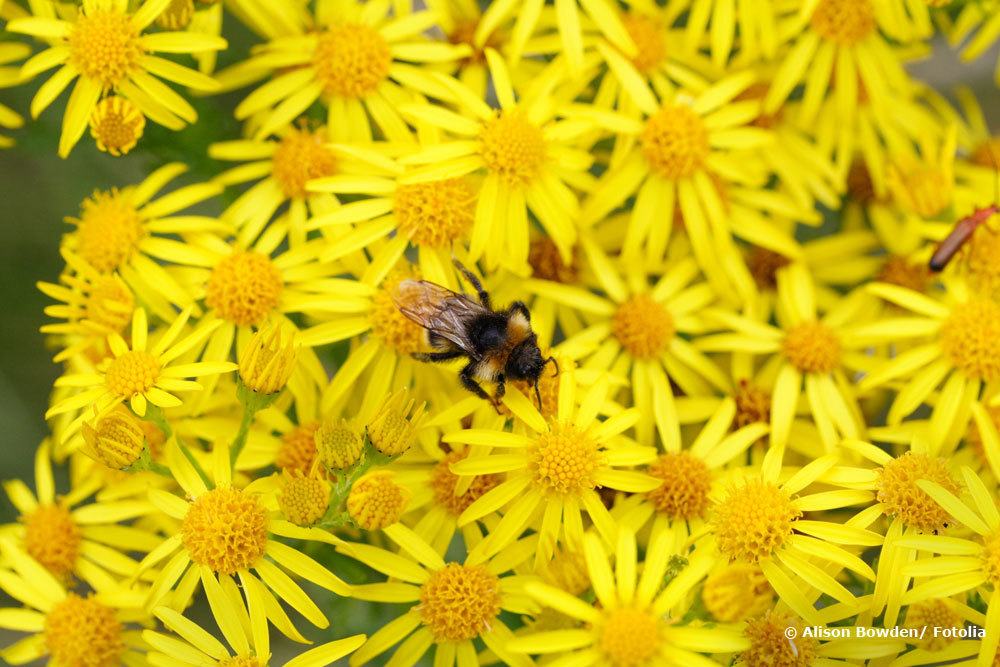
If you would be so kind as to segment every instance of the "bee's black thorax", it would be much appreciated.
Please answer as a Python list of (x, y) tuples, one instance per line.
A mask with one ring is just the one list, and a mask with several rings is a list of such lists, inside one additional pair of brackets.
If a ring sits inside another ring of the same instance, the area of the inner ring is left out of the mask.
[(503, 345), (507, 336), (507, 319), (502, 313), (489, 313), (478, 316), (468, 324), (468, 334), (479, 356), (483, 356), (495, 350)]

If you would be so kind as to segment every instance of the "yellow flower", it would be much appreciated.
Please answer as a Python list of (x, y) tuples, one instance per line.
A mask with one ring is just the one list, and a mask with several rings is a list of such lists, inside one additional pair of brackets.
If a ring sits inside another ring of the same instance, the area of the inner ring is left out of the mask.
[(322, 473), (316, 472), (305, 473), (286, 469), (282, 474), (277, 500), (278, 505), (286, 519), (299, 526), (311, 526), (321, 519), (326, 513), (329, 507), (331, 486)]
[[(203, 474), (181, 450), (176, 441), (167, 442), (166, 463), (186, 498), (155, 489), (149, 491), (150, 501), (163, 513), (179, 522), (179, 529), (143, 559), (137, 572), (142, 573), (166, 561), (153, 580), (146, 602), (147, 609), (163, 603), (172, 608), (184, 608), (200, 580), (214, 617), (232, 646), (241, 615), (239, 599), (230, 595), (239, 579), (252, 621), (253, 638), (266, 635), (268, 621), (288, 638), (307, 644), (278, 602), (281, 598), (316, 627), (327, 628), (329, 621), (317, 605), (286, 572), (302, 577), (338, 595), (350, 596), (351, 587), (313, 559), (274, 538), (279, 536), (338, 544), (340, 540), (327, 532), (316, 528), (300, 527), (288, 521), (270, 515), (257, 492), (233, 485), (229, 448), (224, 441), (216, 444), (211, 460), (211, 478)], [(181, 598), (171, 594), (175, 586)], [(190, 579), (193, 586), (179, 584)]]
[(477, 172), (486, 172), (478, 191), (474, 220), (469, 239), (469, 262), (483, 258), (490, 269), (501, 265), (520, 275), (528, 272), (529, 234), (529, 212), (537, 219), (568, 262), (577, 231), (572, 222), (578, 215), (576, 188), (590, 180), (587, 171), (594, 158), (577, 146), (585, 129), (561, 122), (557, 117), (575, 91), (575, 86), (559, 86), (564, 72), (552, 65), (518, 96), (515, 92), (507, 65), (496, 51), (487, 48), (486, 56), (500, 108), (493, 109), (464, 84), (442, 77), (441, 83), (457, 101), (459, 111), (425, 103), (404, 105), (399, 110), (414, 123), (428, 125), (447, 134), (441, 142), (426, 142), (414, 152), (399, 159), (401, 163), (418, 167), (399, 178), (401, 185), (461, 178)]
[(956, 207), (955, 179), (954, 168), (957, 137), (957, 127), (951, 124), (940, 146), (930, 141), (924, 141), (919, 154), (904, 154), (897, 156), (888, 168), (887, 185), (898, 206), (907, 212), (924, 220), (939, 220), (946, 217), (948, 223), (953, 223), (952, 208), (961, 209), (961, 203)]
[(172, 363), (179, 357), (206, 339), (219, 324), (217, 320), (200, 325), (185, 337), (179, 338), (190, 316), (190, 309), (182, 311), (152, 346), (147, 345), (149, 330), (144, 308), (137, 308), (132, 316), (130, 345), (117, 332), (108, 336), (107, 342), (113, 356), (103, 361), (95, 373), (66, 374), (56, 380), (57, 386), (68, 386), (80, 389), (78, 393), (53, 405), (46, 413), (47, 417), (77, 410), (93, 403), (96, 412), (100, 413), (122, 402), (127, 402), (137, 415), (145, 416), (148, 402), (162, 409), (181, 405), (182, 401), (170, 392), (199, 391), (202, 386), (185, 378), (220, 374), (237, 369), (236, 364), (221, 361), (178, 364)]
[(268, 43), (258, 46), (248, 60), (220, 73), (218, 77), (226, 87), (239, 87), (260, 79), (277, 70), (282, 72), (244, 98), (234, 112), (239, 121), (258, 115), (254, 136), (259, 140), (284, 127), (317, 101), (322, 101), (327, 108), (327, 127), (335, 142), (354, 143), (371, 141), (375, 128), (390, 141), (412, 142), (414, 138), (397, 111), (398, 103), (412, 98), (414, 89), (434, 94), (441, 88), (428, 73), (413, 65), (453, 61), (469, 54), (468, 47), (432, 41), (422, 34), (436, 22), (434, 13), (426, 10), (394, 18), (390, 13), (390, 4), (378, 9), (357, 0), (340, 3), (335, 13), (320, 10), (309, 26), (302, 25), (295, 36), (275, 37)]
[(132, 573), (137, 564), (126, 552), (148, 552), (157, 545), (157, 536), (138, 527), (122, 525), (126, 521), (151, 514), (152, 509), (147, 502), (133, 499), (87, 502), (88, 498), (101, 487), (101, 481), (92, 477), (77, 483), (64, 497), (56, 494), (48, 441), (38, 447), (35, 456), (35, 494), (20, 480), (4, 481), (4, 491), (19, 514), (18, 523), (0, 527), (0, 533), (16, 540), (17, 546), (54, 577), (71, 589), (75, 579), (81, 579), (97, 592), (116, 589), (117, 580)]
[(742, 650), (749, 644), (736, 627), (721, 625), (706, 627), (696, 623), (682, 625), (667, 619), (670, 613), (702, 579), (712, 564), (712, 555), (698, 550), (681, 572), (664, 586), (671, 550), (663, 541), (652, 544), (640, 569), (634, 533), (621, 529), (614, 540), (614, 572), (602, 542), (594, 533), (587, 533), (583, 543), (587, 569), (597, 599), (596, 603), (588, 603), (554, 586), (537, 582), (528, 583), (524, 588), (539, 604), (552, 608), (586, 624), (584, 628), (530, 633), (511, 640), (507, 650), (516, 653), (573, 656), (579, 660), (592, 659), (596, 663), (624, 667), (647, 665), (687, 665), (708, 663), (702, 653), (730, 653)]
[[(155, 616), (172, 634), (151, 630), (144, 630), (141, 637), (152, 649), (146, 656), (150, 664), (162, 667), (174, 667), (180, 658), (189, 664), (196, 664), (208, 667), (268, 667), (271, 659), (269, 637), (266, 625), (257, 625), (261, 619), (257, 609), (250, 608), (249, 617), (244, 609), (237, 609), (242, 619), (248, 620), (251, 625), (249, 634), (245, 625), (234, 618), (217, 624), (229, 648), (198, 624), (169, 607), (161, 606), (152, 610)], [(365, 642), (366, 635), (355, 635), (350, 637), (321, 644), (283, 662), (284, 667), (315, 667), (332, 664), (353, 652)], [(243, 584), (259, 591), (247, 597), (262, 594), (261, 584), (252, 579)]]
[(778, 271), (777, 327), (736, 314), (714, 311), (710, 316), (732, 332), (705, 336), (695, 341), (695, 347), (703, 351), (748, 352), (770, 354), (778, 368), (771, 385), (771, 445), (782, 448), (786, 445), (804, 388), (807, 407), (826, 451), (832, 451), (842, 437), (861, 438), (864, 424), (847, 370), (854, 362), (852, 353), (869, 345), (871, 341), (854, 333), (863, 326), (851, 327), (866, 302), (859, 293), (845, 298), (819, 318), (815, 285), (806, 268), (797, 262)]
[[(288, 247), (282, 243), (288, 228), (276, 223), (270, 226), (248, 246), (215, 235), (205, 234), (175, 249), (172, 260), (187, 267), (182, 274), (185, 287), (208, 308), (200, 323), (212, 329), (201, 354), (206, 357), (235, 358), (255, 329), (270, 319), (285, 329), (298, 332), (298, 326), (287, 316), (297, 313), (317, 313), (340, 312), (332, 304), (337, 297), (349, 299), (358, 293), (353, 280), (331, 277), (338, 269), (332, 263), (317, 261), (317, 254), (325, 246), (320, 238), (295, 247)], [(288, 386), (297, 404), (315, 399), (314, 386), (326, 383), (326, 374), (317, 356), (301, 333), (296, 333), (297, 348)], [(207, 378), (204, 401), (214, 394), (215, 378)], [(194, 412), (205, 409), (205, 402), (193, 406)]]
[(96, 419), (93, 424), (84, 421), (82, 428), (82, 436), (85, 443), (82, 451), (93, 459), (114, 470), (122, 470), (128, 468), (140, 460), (143, 453), (147, 452), (146, 433), (141, 421), (122, 405), (118, 408)]
[(875, 492), (877, 503), (864, 513), (866, 524), (874, 523), (883, 514), (889, 520), (879, 558), (879, 570), (871, 601), (871, 613), (876, 616), (884, 610), (885, 623), (892, 624), (898, 620), (903, 606), (902, 598), (910, 581), (904, 567), (917, 555), (899, 545), (899, 538), (926, 533), (937, 534), (946, 530), (952, 522), (951, 517), (921, 485), (922, 481), (930, 481), (949, 493), (959, 493), (963, 486), (953, 472), (956, 467), (946, 458), (929, 453), (925, 439), (920, 436), (912, 436), (912, 443), (905, 452), (894, 457), (871, 443), (845, 439), (841, 444), (843, 450), (859, 454), (863, 462), (875, 464), (878, 468), (839, 466), (833, 468), (823, 476), (829, 483), (857, 492)]
[[(780, 469), (780, 450), (772, 448), (757, 471), (742, 473), (714, 503), (710, 513), (711, 530), (703, 538), (724, 561), (758, 565), (779, 598), (793, 611), (811, 624), (823, 623), (823, 611), (815, 607), (817, 598), (825, 594), (849, 608), (845, 616), (861, 613), (868, 601), (857, 597), (837, 580), (840, 570), (845, 569), (874, 582), (875, 574), (870, 565), (841, 545), (882, 546), (882, 535), (861, 527), (870, 512), (864, 510), (842, 523), (805, 518), (803, 514), (870, 504), (874, 495), (869, 491), (847, 489), (798, 495), (836, 465), (839, 456), (833, 454), (824, 456), (799, 469), (781, 485), (776, 482)], [(663, 539), (672, 539), (666, 531)]]
[[(243, 163), (219, 174), (214, 181), (229, 186), (253, 182), (222, 214), (222, 218), (232, 222), (239, 231), (237, 238), (243, 244), (250, 244), (280, 211), (280, 225), (287, 230), (291, 244), (296, 245), (304, 244), (308, 230), (320, 227), (323, 217), (336, 214), (339, 209), (336, 197), (306, 189), (309, 182), (339, 174), (356, 176), (391, 162), (376, 150), (357, 146), (333, 145), (328, 127), (301, 120), (278, 129), (276, 138), (246, 139), (217, 142), (209, 146), (209, 155), (218, 160)], [(287, 202), (287, 211), (281, 209)]]
[[(909, 87), (909, 79), (894, 48), (882, 33), (892, 34), (890, 12), (878, 10), (879, 0), (817, 0), (783, 22), (779, 30), (795, 36), (774, 77), (774, 81), (764, 101), (764, 111), (771, 114), (778, 110), (800, 83), (804, 84), (802, 103), (798, 110), (800, 122), (807, 126), (814, 121), (822, 102), (830, 96), (834, 99), (841, 124), (853, 124), (860, 97), (868, 98), (877, 108), (889, 110), (895, 96), (905, 97)], [(886, 0), (884, 4), (903, 5), (899, 0)], [(876, 67), (867, 67), (868, 63), (875, 63)]]
[(397, 523), (401, 517), (407, 510), (410, 494), (405, 488), (396, 483), (392, 472), (384, 470), (377, 470), (353, 482), (346, 504), (347, 510), (351, 518), (362, 528), (369, 531), (380, 530)]
[[(980, 643), (977, 666), (986, 667), (992, 665), (1000, 639), (1000, 600), (996, 592), (1000, 584), (1000, 516), (994, 494), (970, 468), (964, 467), (960, 472), (971, 502), (960, 499), (953, 493), (934, 481), (923, 479), (915, 483), (947, 512), (953, 520), (973, 533), (971, 538), (924, 534), (912, 534), (895, 537), (895, 546), (910, 555), (900, 573), (886, 572), (886, 577), (902, 579), (904, 590), (911, 578), (917, 579), (914, 586), (902, 594), (901, 604), (910, 605), (932, 599), (965, 594), (984, 585), (993, 591), (984, 597), (987, 606), (983, 638)], [(914, 559), (916, 550), (941, 555)]]
[(887, 318), (856, 331), (870, 341), (915, 341), (914, 345), (876, 366), (858, 382), (858, 392), (864, 392), (893, 383), (902, 385), (893, 398), (887, 417), (889, 426), (897, 425), (921, 405), (929, 402), (933, 392), (940, 391), (930, 420), (928, 438), (932, 455), (948, 455), (954, 450), (969, 423), (971, 412), (963, 407), (979, 402), (981, 391), (1000, 377), (1000, 370), (993, 331), (1000, 330), (1000, 307), (992, 300), (969, 290), (963, 282), (951, 280), (946, 282), (944, 295), (924, 295), (903, 287), (882, 283), (869, 283), (866, 290), (900, 307), (908, 313), (905, 317)]
[(170, 237), (176, 235), (183, 237), (194, 232), (226, 231), (229, 227), (211, 217), (178, 213), (220, 193), (221, 185), (202, 183), (180, 187), (158, 197), (155, 196), (188, 168), (184, 164), (172, 163), (155, 170), (137, 185), (96, 192), (82, 202), (79, 217), (66, 219), (75, 229), (64, 236), (63, 244), (80, 262), (67, 261), (77, 272), (85, 262), (98, 274), (105, 275), (117, 272), (138, 300), (144, 303), (149, 310), (166, 320), (172, 319), (174, 311), (170, 304), (184, 308), (193, 303), (193, 298), (161, 261), (172, 263), (178, 251), (186, 248), (185, 243)]
[[(749, 202), (748, 210), (760, 208), (752, 196), (766, 182), (770, 172), (760, 156), (775, 138), (771, 130), (751, 125), (761, 106), (758, 100), (733, 101), (756, 81), (752, 71), (727, 76), (694, 96), (682, 90), (656, 91), (639, 78), (619, 76), (630, 102), (631, 113), (614, 113), (578, 106), (571, 113), (586, 119), (594, 115), (593, 120), (617, 136), (609, 167), (585, 199), (581, 212), (581, 223), (590, 227), (635, 195), (624, 243), (628, 256), (643, 248), (649, 256), (661, 260), (669, 243), (672, 226), (657, 219), (664, 212), (679, 210), (696, 259), (717, 293), (728, 298), (735, 288), (740, 295), (749, 295), (752, 287), (730, 235), (742, 235), (750, 226), (744, 217), (729, 218), (729, 200)], [(751, 226), (763, 236), (777, 237), (782, 247), (789, 247), (790, 238), (758, 215)], [(651, 244), (655, 249), (644, 249), (643, 244)]]
[(100, 273), (88, 262), (63, 246), (60, 252), (67, 265), (67, 269), (60, 277), (60, 284), (40, 282), (36, 285), (45, 294), (62, 303), (45, 308), (45, 314), (66, 321), (42, 325), (40, 332), (57, 336), (61, 345), (66, 345), (52, 360), (59, 362), (72, 358), (88, 350), (92, 350), (99, 356), (103, 356), (105, 339), (111, 334), (121, 334), (131, 321), (135, 305), (135, 298), (132, 290), (117, 273)]
[(677, 438), (677, 417), (670, 382), (676, 382), (687, 396), (704, 396), (719, 391), (728, 393), (732, 389), (728, 378), (716, 364), (689, 342), (688, 337), (705, 329), (698, 313), (717, 298), (706, 282), (693, 283), (699, 274), (697, 266), (691, 257), (680, 258), (650, 287), (647, 275), (637, 263), (625, 261), (616, 265), (585, 236), (584, 249), (596, 282), (606, 296), (599, 296), (579, 287), (538, 280), (525, 281), (524, 287), (529, 291), (578, 310), (592, 324), (560, 345), (571, 348), (585, 343), (593, 351), (578, 362), (582, 370), (607, 371), (630, 379), (632, 404), (640, 410), (636, 439), (642, 444), (652, 444), (654, 425), (663, 443)]
[[(732, 45), (713, 42), (712, 61), (699, 51), (702, 36), (696, 32), (704, 27), (699, 20), (690, 20), (684, 28), (676, 27), (677, 20), (684, 10), (683, 3), (674, 3), (664, 6), (642, 2), (625, 1), (619, 17), (623, 27), (636, 46), (635, 50), (622, 49), (619, 45), (587, 35), (593, 41), (598, 53), (607, 65), (611, 77), (602, 83), (609, 88), (605, 93), (617, 99), (617, 105), (627, 104), (628, 96), (625, 89), (633, 79), (639, 78), (648, 83), (656, 81), (657, 85), (681, 87), (693, 92), (700, 92), (709, 86), (708, 80), (715, 77), (720, 68), (712, 62), (717, 57), (727, 58)], [(745, 15), (751, 22), (756, 17), (759, 7), (766, 11), (768, 3), (758, 3)], [(744, 42), (749, 50), (754, 50), (754, 36), (748, 32)], [(592, 25), (590, 32), (599, 33), (600, 27)]]
[(451, 471), (461, 476), (507, 473), (506, 480), (468, 506), (458, 518), (459, 527), (502, 509), (503, 518), (491, 530), (489, 536), (469, 552), (470, 561), (478, 562), (499, 552), (517, 538), (535, 516), (542, 514), (535, 563), (540, 566), (551, 558), (558, 543), (578, 548), (582, 541), (581, 508), (588, 515), (606, 540), (613, 542), (616, 524), (596, 492), (597, 487), (640, 493), (650, 492), (659, 485), (656, 479), (646, 474), (624, 468), (651, 462), (656, 454), (654, 448), (638, 446), (619, 435), (638, 421), (639, 409), (625, 410), (605, 421), (598, 421), (597, 412), (607, 397), (610, 383), (605, 376), (587, 390), (577, 405), (575, 372), (565, 372), (560, 377), (560, 398), (556, 418), (547, 422), (528, 399), (508, 401), (507, 405), (527, 427), (525, 435), (490, 429), (467, 429), (446, 434), (441, 441), (502, 449), (506, 453), (474, 455), (452, 464)]
[[(406, 183), (404, 167), (385, 157), (375, 164), (378, 155), (364, 155), (361, 149), (353, 149), (360, 158), (371, 161), (368, 166), (331, 176), (315, 178), (309, 182), (307, 189), (316, 196), (332, 195), (361, 198), (313, 217), (306, 225), (307, 230), (320, 229), (332, 242), (326, 257), (333, 259), (344, 255), (359, 242), (368, 243), (377, 253), (392, 248), (406, 249), (408, 241), (417, 251), (417, 262), (422, 276), (435, 283), (454, 289), (458, 289), (459, 279), (451, 259), (453, 253), (467, 242), (473, 229), (480, 180), (470, 176)], [(382, 246), (377, 243), (378, 239), (391, 237), (394, 232), (394, 237)]]
[(36, 9), (39, 15), (14, 20), (7, 24), (7, 30), (50, 41), (53, 45), (25, 63), (21, 73), (28, 79), (61, 64), (60, 68), (38, 91), (31, 103), (31, 116), (36, 117), (56, 99), (73, 80), (77, 80), (66, 108), (59, 145), (59, 156), (66, 157), (85, 131), (89, 120), (102, 95), (113, 92), (125, 98), (150, 119), (171, 129), (178, 130), (197, 120), (197, 113), (191, 105), (157, 77), (201, 91), (218, 89), (218, 83), (209, 77), (152, 54), (156, 52), (179, 53), (196, 53), (224, 49), (228, 44), (221, 37), (182, 32), (143, 33), (166, 6), (170, 0), (147, 0), (133, 12), (129, 12), (124, 4), (115, 0), (85, 0), (78, 14), (65, 20), (56, 18), (53, 6), (43, 5)]
[(532, 664), (530, 660), (512, 653), (507, 649), (514, 636), (500, 617), (501, 612), (530, 613), (536, 606), (522, 593), (526, 577), (504, 574), (531, 557), (533, 538), (512, 544), (492, 560), (484, 562), (446, 562), (430, 545), (411, 530), (398, 523), (385, 529), (383, 533), (400, 547), (404, 555), (365, 544), (342, 543), (337, 550), (392, 578), (391, 582), (356, 585), (352, 588), (356, 598), (412, 605), (403, 615), (383, 626), (349, 659), (352, 666), (366, 664), (399, 641), (406, 639), (397, 651), (395, 659), (417, 661), (434, 644), (436, 660), (465, 667), (478, 665), (474, 640), (479, 639), (506, 664), (518, 667)]
[(119, 589), (116, 585), (82, 597), (66, 587), (22, 549), (8, 539), (0, 539), (0, 554), (4, 559), (4, 566), (0, 571), (0, 588), (24, 606), (0, 609), (0, 628), (33, 633), (0, 651), (0, 655), (7, 664), (18, 665), (32, 663), (47, 656), (50, 665), (92, 665), (96, 667), (109, 667), (143, 660), (143, 643), (134, 641), (134, 632), (129, 626), (141, 604), (141, 593)]
[(324, 391), (320, 409), (322, 414), (339, 414), (345, 401), (351, 400), (358, 417), (365, 422), (374, 415), (392, 388), (413, 383), (421, 398), (438, 387), (459, 388), (458, 380), (439, 366), (414, 360), (411, 353), (427, 350), (426, 331), (402, 314), (392, 300), (396, 286), (403, 279), (420, 277), (402, 256), (406, 238), (396, 237), (385, 244), (359, 268), (360, 279), (341, 278), (323, 281), (331, 288), (322, 297), (322, 310), (316, 309), (319, 322), (301, 332), (299, 339), (304, 346), (316, 347), (355, 338), (348, 362), (339, 367)]
[(746, 452), (755, 443), (767, 435), (769, 428), (766, 423), (754, 422), (733, 430), (734, 419), (737, 415), (737, 402), (727, 397), (721, 402), (688, 448), (681, 448), (680, 431), (676, 438), (664, 442), (665, 453), (646, 466), (645, 473), (658, 480), (658, 486), (644, 494), (635, 494), (624, 499), (615, 505), (615, 515), (622, 524), (637, 532), (654, 516), (649, 541), (657, 541), (661, 532), (666, 532), (674, 537), (668, 548), (679, 552), (689, 537), (700, 534), (709, 516), (710, 499), (716, 495), (725, 468), (746, 459)]
[(521, 58), (527, 43), (533, 36), (536, 26), (528, 23), (532, 16), (532, 11), (523, 11), (516, 14), (505, 14), (508, 8), (488, 6), (484, 8), (464, 0), (449, 0), (433, 5), (437, 15), (437, 24), (449, 43), (468, 47), (468, 54), (455, 62), (456, 77), (482, 98), (486, 98), (489, 82), (489, 74), (485, 58), (485, 48), (491, 48), (506, 54), (508, 62), (516, 63), (515, 73), (523, 74), (533, 69), (532, 65), (542, 65), (527, 58)]

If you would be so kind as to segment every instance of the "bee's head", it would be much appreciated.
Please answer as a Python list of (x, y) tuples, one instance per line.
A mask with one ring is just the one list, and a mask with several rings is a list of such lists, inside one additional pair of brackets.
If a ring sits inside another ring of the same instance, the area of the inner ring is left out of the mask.
[(504, 373), (509, 379), (535, 381), (539, 378), (546, 363), (541, 354), (535, 335), (531, 334), (511, 350), (505, 366)]

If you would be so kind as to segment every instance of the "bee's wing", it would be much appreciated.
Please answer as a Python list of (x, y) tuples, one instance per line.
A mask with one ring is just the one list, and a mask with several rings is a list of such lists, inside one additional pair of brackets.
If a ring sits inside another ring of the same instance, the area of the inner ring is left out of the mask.
[(406, 279), (400, 282), (393, 295), (393, 300), (399, 311), (411, 320), (432, 332), (445, 338), (469, 354), (475, 356), (475, 348), (467, 332), (469, 323), (478, 316), (489, 312), (483, 306), (464, 295), (456, 293), (444, 287), (427, 281)]

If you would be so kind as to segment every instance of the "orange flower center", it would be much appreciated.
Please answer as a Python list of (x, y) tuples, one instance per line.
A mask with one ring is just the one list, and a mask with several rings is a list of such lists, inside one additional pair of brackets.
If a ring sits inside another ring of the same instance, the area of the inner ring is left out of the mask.
[(950, 473), (947, 462), (944, 458), (936, 458), (923, 454), (908, 452), (888, 462), (879, 472), (877, 500), (886, 505), (886, 513), (898, 517), (907, 525), (928, 532), (942, 529), (949, 521), (949, 514), (916, 484), (917, 480), (925, 479), (938, 483), (952, 493), (959, 493), (960, 487)]
[(287, 198), (303, 198), (307, 194), (306, 185), (310, 180), (333, 175), (337, 168), (337, 158), (326, 145), (328, 139), (325, 127), (314, 131), (304, 128), (292, 128), (288, 130), (279, 143), (272, 157), (272, 175)]
[(716, 534), (720, 551), (732, 560), (755, 564), (771, 555), (784, 544), (792, 534), (794, 521), (801, 517), (802, 513), (794, 507), (787, 495), (774, 484), (758, 480), (750, 480), (729, 490), (727, 497), (715, 507), (712, 523)]
[(56, 604), (46, 615), (44, 631), (44, 643), (50, 655), (49, 664), (79, 667), (115, 667), (121, 664), (121, 658), (126, 649), (122, 625), (116, 617), (114, 610), (97, 601), (93, 596), (84, 598), (70, 592), (66, 598)]
[(208, 306), (215, 310), (219, 317), (240, 326), (257, 326), (279, 305), (284, 285), (281, 273), (266, 255), (253, 251), (237, 250), (217, 263), (210, 276), (206, 288), (205, 302)]
[[(785, 667), (808, 667), (816, 661), (819, 642), (813, 637), (802, 637), (803, 624), (800, 619), (786, 612), (781, 612), (772, 610), (760, 617), (748, 621), (744, 631), (745, 636), (750, 642), (750, 647), (739, 657), (742, 663), (752, 667), (764, 666)], [(787, 628), (793, 628), (796, 632), (794, 640), (790, 640), (786, 634)]]
[(691, 519), (703, 517), (709, 502), (708, 495), (711, 489), (712, 474), (707, 465), (700, 459), (687, 452), (662, 454), (647, 470), (648, 474), (663, 481), (661, 485), (646, 495), (659, 512), (676, 519)]
[(495, 118), (486, 123), (480, 135), (480, 145), (481, 155), (488, 169), (512, 186), (524, 186), (534, 181), (540, 174), (546, 159), (546, 144), (541, 129), (532, 123), (523, 113), (516, 111), (503, 111)]
[(843, 46), (850, 46), (862, 40), (873, 32), (876, 26), (875, 15), (872, 0), (820, 0), (811, 18), (812, 29), (823, 38)]
[(650, 16), (638, 13), (628, 13), (621, 17), (623, 25), (637, 47), (637, 55), (632, 58), (632, 62), (639, 71), (644, 74), (650, 73), (667, 58), (667, 50), (665, 40), (667, 29), (661, 22)]
[(478, 475), (474, 477), (468, 488), (463, 494), (456, 495), (455, 491), (459, 477), (450, 470), (450, 465), (467, 457), (468, 450), (452, 451), (444, 457), (433, 469), (430, 476), (430, 483), (436, 503), (454, 516), (458, 516), (476, 500), (490, 490), (499, 485), (502, 480), (500, 476), (495, 474)]
[(129, 75), (141, 68), (141, 60), (145, 52), (141, 44), (139, 31), (131, 17), (123, 12), (111, 9), (79, 14), (68, 35), (69, 61), (83, 76), (98, 82), (103, 88), (109, 88), (121, 82)]
[(647, 294), (640, 294), (631, 297), (619, 306), (612, 319), (612, 334), (631, 356), (640, 359), (648, 359), (657, 357), (666, 350), (676, 331), (672, 317), (665, 307)]
[(77, 252), (99, 272), (108, 273), (121, 267), (137, 251), (139, 242), (145, 235), (139, 214), (126, 195), (119, 191), (114, 190), (107, 192), (97, 192), (82, 203), (80, 219), (75, 220), (77, 227)]
[(127, 352), (111, 361), (105, 373), (105, 384), (113, 393), (126, 399), (145, 392), (152, 388), (159, 376), (161, 370), (157, 359), (147, 352), (140, 350), (135, 350)]
[(122, 97), (112, 96), (101, 100), (93, 110), (89, 121), (91, 133), (99, 149), (115, 156), (126, 155), (143, 135), (145, 124), (145, 116), (133, 103)]
[(331, 27), (318, 36), (313, 61), (317, 79), (326, 93), (351, 98), (361, 98), (373, 92), (388, 77), (392, 59), (390, 48), (383, 37), (371, 27), (361, 24), (347, 24)]
[(795, 368), (804, 373), (829, 373), (839, 367), (841, 356), (841, 343), (835, 332), (827, 326), (818, 322), (806, 322), (793, 327), (787, 332), (783, 345), (784, 355)]
[(475, 207), (475, 195), (465, 178), (455, 178), (446, 180), (398, 186), (395, 194), (394, 211), (399, 229), (417, 245), (435, 248), (448, 248), (455, 241), (463, 237), (472, 225)]
[(676, 180), (689, 177), (701, 169), (710, 151), (707, 129), (699, 116), (687, 106), (665, 106), (648, 119), (640, 138), (643, 153), (650, 167), (662, 177), (669, 180)]
[(596, 486), (595, 476), (598, 469), (604, 462), (597, 443), (586, 433), (572, 425), (555, 422), (548, 433), (540, 434), (535, 442), (528, 450), (528, 468), (534, 478), (536, 485), (545, 491), (560, 494), (576, 494)]
[(979, 299), (955, 307), (950, 315), (945, 321), (940, 332), (940, 340), (946, 355), (959, 370), (969, 377), (986, 381), (991, 381), (1000, 378), (1000, 306), (991, 300)]
[(66, 507), (58, 504), (45, 504), (39, 506), (21, 519), (25, 528), (24, 544), (27, 551), (32, 557), (58, 578), (65, 581), (69, 579), (77, 562), (83, 533)]
[(409, 492), (397, 484), (392, 473), (388, 471), (377, 471), (362, 478), (353, 485), (347, 501), (347, 508), (351, 517), (358, 525), (366, 530), (379, 530), (397, 522), (405, 511), (410, 497)]
[(264, 554), (268, 539), (268, 521), (265, 509), (255, 497), (235, 488), (218, 487), (199, 496), (190, 506), (181, 524), (181, 536), (192, 560), (197, 564), (207, 566), (219, 574), (230, 575), (253, 566)]
[(450, 562), (443, 568), (433, 573), (426, 583), (421, 586), (419, 611), (421, 619), (438, 642), (459, 642), (472, 639), (489, 630), (491, 623), (500, 612), (500, 582), (497, 576), (491, 573), (484, 566), (469, 566)]
[(647, 611), (628, 607), (623, 607), (605, 612), (605, 617), (599, 632), (598, 647), (613, 667), (640, 667), (653, 664), (652, 660), (656, 656), (662, 641), (660, 633), (661, 621)]

